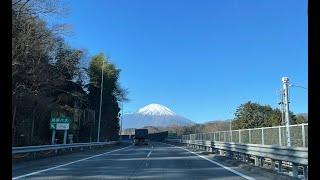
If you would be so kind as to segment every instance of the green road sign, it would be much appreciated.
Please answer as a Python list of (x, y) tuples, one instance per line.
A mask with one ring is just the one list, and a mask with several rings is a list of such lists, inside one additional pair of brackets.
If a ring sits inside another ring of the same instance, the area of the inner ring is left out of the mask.
[(62, 116), (60, 117), (52, 117), (51, 119), (51, 123), (70, 123), (70, 121), (71, 121), (69, 117)]
[(68, 117), (64, 116), (59, 116), (61, 117), (52, 117), (50, 121), (50, 129), (56, 129), (57, 125), (57, 123), (65, 123), (69, 124), (71, 121), (72, 120)]

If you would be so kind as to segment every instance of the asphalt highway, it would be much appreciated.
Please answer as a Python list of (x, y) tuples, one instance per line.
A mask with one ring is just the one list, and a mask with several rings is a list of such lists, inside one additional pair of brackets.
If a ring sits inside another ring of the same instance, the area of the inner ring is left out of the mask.
[(59, 163), (51, 163), (49, 159), (42, 168), (25, 170), (22, 168), (13, 168), (13, 179), (31, 179), (35, 180), (56, 179), (172, 179), (179, 180), (190, 179), (194, 180), (205, 179), (222, 179), (226, 180), (231, 179), (254, 179), (230, 168), (224, 166), (214, 161), (207, 159), (180, 147), (173, 146), (168, 144), (160, 143), (152, 143), (147, 146), (130, 146), (122, 147), (98, 154), (74, 159)]

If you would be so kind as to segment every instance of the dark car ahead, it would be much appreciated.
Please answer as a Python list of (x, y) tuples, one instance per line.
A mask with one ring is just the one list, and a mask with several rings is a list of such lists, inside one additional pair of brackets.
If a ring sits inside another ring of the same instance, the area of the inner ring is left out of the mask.
[(134, 145), (148, 145), (149, 143), (149, 138), (148, 129), (135, 129), (134, 143)]

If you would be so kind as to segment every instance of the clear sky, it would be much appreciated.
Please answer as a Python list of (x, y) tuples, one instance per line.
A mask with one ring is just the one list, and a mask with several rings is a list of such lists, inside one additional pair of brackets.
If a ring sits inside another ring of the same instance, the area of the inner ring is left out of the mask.
[[(177, 0), (68, 0), (69, 15), (61, 21), (73, 25), (73, 35), (66, 37), (71, 46), (79, 48), (86, 48), (90, 56), (102, 51), (122, 70), (120, 83), (130, 91), (129, 98), (132, 100), (124, 105), (124, 112), (134, 112), (139, 108), (150, 103), (157, 103), (165, 105), (175, 112), (199, 123), (212, 120), (233, 118), (235, 110), (240, 104), (251, 101), (278, 107), (278, 92), (281, 87), (281, 76), (288, 76), (293, 83), (307, 87), (307, 56), (307, 0)], [(308, 106), (307, 93), (306, 89), (290, 88), (291, 110), (296, 113), (307, 112)]]

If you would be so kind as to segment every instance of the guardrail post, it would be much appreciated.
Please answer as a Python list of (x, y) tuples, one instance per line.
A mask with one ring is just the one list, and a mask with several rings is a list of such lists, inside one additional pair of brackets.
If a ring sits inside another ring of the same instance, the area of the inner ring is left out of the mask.
[(232, 140), (232, 131), (230, 129), (230, 142), (234, 142)]
[(239, 128), (238, 132), (239, 130), (239, 143), (241, 143), (241, 132)]
[(224, 142), (226, 142), (226, 131), (224, 131)]
[(244, 162), (248, 162), (248, 155), (247, 154), (243, 154), (244, 160)]
[(294, 177), (298, 177), (298, 167), (296, 163), (292, 163), (292, 176)]
[(308, 180), (308, 171), (307, 166), (304, 165), (303, 168), (303, 174), (306, 180), (307, 178)]
[(306, 147), (305, 138), (305, 127), (303, 123), (301, 127), (302, 127), (302, 137), (303, 143), (303, 147)]
[(264, 163), (264, 158), (262, 157), (260, 157), (260, 167), (263, 167)]
[(255, 166), (259, 166), (259, 157), (255, 156), (254, 160), (254, 164)]
[(264, 128), (261, 129), (262, 139), (262, 145), (264, 145)]
[(275, 168), (275, 162), (272, 158), (271, 160), (271, 169), (274, 170)]
[(229, 156), (231, 158), (233, 158), (233, 154), (234, 155), (232, 151), (229, 151), (228, 157)]
[(247, 157), (246, 154), (242, 154), (242, 158), (243, 162), (246, 162), (247, 161)]
[(278, 167), (278, 172), (281, 173), (282, 171), (282, 161), (277, 161), (279, 162)]
[(251, 129), (249, 129), (249, 144), (251, 144)]
[(282, 136), (281, 131), (281, 126), (279, 126), (279, 132), (278, 130), (279, 136), (279, 146), (282, 146), (282, 142), (281, 137)]
[(214, 137), (214, 141), (216, 141), (216, 136), (215, 135), (216, 133), (215, 132), (213, 133)]

